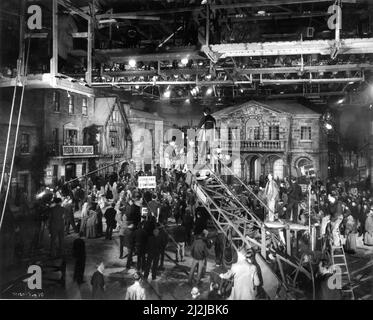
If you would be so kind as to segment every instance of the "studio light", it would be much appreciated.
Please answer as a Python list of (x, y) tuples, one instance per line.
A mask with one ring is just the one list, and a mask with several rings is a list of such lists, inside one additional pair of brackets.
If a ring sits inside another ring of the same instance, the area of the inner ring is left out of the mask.
[(164, 93), (163, 96), (166, 98), (170, 98), (171, 96), (171, 91), (169, 87), (168, 87)]
[(132, 59), (129, 60), (129, 65), (131, 68), (135, 68), (136, 66), (136, 60)]
[(328, 130), (332, 130), (333, 128), (333, 126), (329, 123), (325, 123), (325, 128)]

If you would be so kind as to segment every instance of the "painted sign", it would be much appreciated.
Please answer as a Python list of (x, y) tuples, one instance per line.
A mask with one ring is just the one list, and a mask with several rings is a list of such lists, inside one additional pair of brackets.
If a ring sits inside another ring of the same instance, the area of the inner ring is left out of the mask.
[(152, 189), (156, 188), (156, 177), (154, 176), (142, 176), (138, 178), (138, 188), (141, 189)]

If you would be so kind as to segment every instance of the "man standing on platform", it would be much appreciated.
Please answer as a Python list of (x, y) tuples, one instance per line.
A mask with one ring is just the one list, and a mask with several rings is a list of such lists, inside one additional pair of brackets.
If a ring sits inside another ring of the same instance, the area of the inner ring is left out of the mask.
[(268, 221), (273, 222), (275, 219), (275, 211), (277, 203), (279, 199), (279, 188), (277, 184), (273, 179), (273, 176), (270, 172), (268, 175), (268, 181), (266, 185), (264, 194), (266, 199), (267, 199), (267, 205), (269, 210), (268, 215)]
[(207, 155), (211, 153), (212, 144), (215, 138), (215, 132), (216, 122), (215, 118), (211, 114), (210, 108), (205, 108), (203, 116), (198, 125), (200, 129), (197, 140), (198, 140), (198, 162), (205, 163)]
[(302, 190), (295, 177), (292, 177), (290, 187), (288, 191), (288, 197), (287, 212), (286, 216), (287, 220), (291, 220), (292, 222), (297, 223), (298, 213), (298, 205), (302, 198)]

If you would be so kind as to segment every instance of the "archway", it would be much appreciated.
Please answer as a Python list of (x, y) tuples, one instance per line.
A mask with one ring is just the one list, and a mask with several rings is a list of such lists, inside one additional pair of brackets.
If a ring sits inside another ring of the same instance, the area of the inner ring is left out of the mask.
[(270, 171), (273, 175), (274, 179), (280, 179), (280, 180), (284, 178), (284, 162), (281, 156), (279, 155), (270, 155), (266, 158), (265, 165), (265, 171), (267, 175)]
[(300, 157), (295, 163), (295, 167), (298, 176), (307, 176), (308, 168), (312, 167), (313, 165), (313, 161), (310, 159), (306, 157)]
[(250, 181), (259, 181), (261, 173), (261, 157), (258, 155), (253, 155), (246, 158), (246, 179), (248, 179)]
[(274, 159), (273, 166), (273, 175), (274, 179), (278, 179), (282, 180), (284, 177), (284, 164), (283, 159), (279, 158), (275, 160)]

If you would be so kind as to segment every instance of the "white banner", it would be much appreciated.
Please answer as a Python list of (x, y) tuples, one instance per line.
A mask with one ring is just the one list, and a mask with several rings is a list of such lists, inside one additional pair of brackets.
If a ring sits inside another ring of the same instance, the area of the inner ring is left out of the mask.
[(154, 176), (142, 176), (138, 178), (138, 188), (141, 189), (152, 189), (156, 188), (156, 177)]

